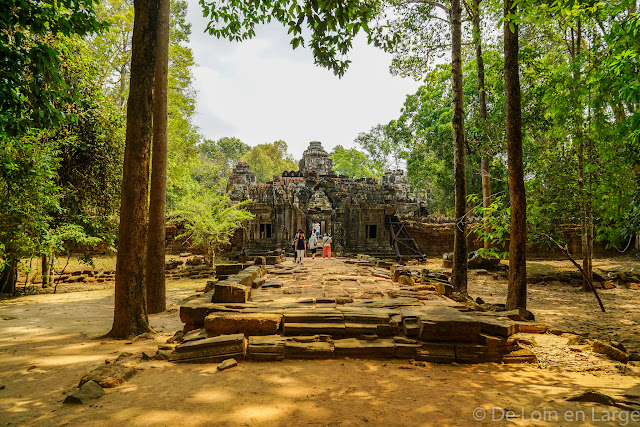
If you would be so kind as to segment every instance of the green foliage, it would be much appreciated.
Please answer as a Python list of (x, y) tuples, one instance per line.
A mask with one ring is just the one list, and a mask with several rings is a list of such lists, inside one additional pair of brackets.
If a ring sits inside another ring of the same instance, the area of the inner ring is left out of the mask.
[(212, 263), (218, 248), (222, 245), (227, 244), (235, 229), (241, 226), (241, 222), (255, 217), (249, 212), (242, 209), (250, 200), (235, 204), (231, 202), (230, 198), (208, 190), (204, 189), (187, 200), (173, 212), (171, 216), (184, 219), (187, 232), (177, 237), (188, 239), (192, 246), (205, 248), (208, 262)]
[(347, 149), (343, 148), (340, 144), (333, 149), (333, 150), (330, 156), (333, 162), (333, 170), (349, 177), (349, 178), (356, 179), (364, 177), (380, 177), (383, 173), (378, 165), (373, 162), (370, 158), (355, 148)]
[(490, 246), (488, 249), (482, 248), (477, 251), (480, 255), (487, 257), (502, 259), (508, 258), (509, 252), (509, 248), (506, 243), (509, 236), (510, 228), (510, 207), (504, 205), (504, 196), (498, 196), (493, 199), (489, 207), (485, 208), (475, 195), (468, 196), (468, 203), (472, 203), (476, 205), (473, 211), (475, 215), (483, 217), (482, 222), (471, 225), (469, 229), (469, 234), (476, 233), (479, 240), (489, 240)]
[(59, 204), (61, 190), (54, 180), (58, 165), (56, 144), (46, 132), (30, 132), (20, 139), (4, 136), (0, 149), (0, 197), (3, 201), (0, 205), (0, 241), (3, 245), (2, 256), (7, 263), (39, 252), (50, 228), (54, 213), (60, 209)]
[[(346, 0), (337, 3), (329, 0), (318, 0), (311, 2), (295, 2), (286, 0), (253, 1), (229, 0), (200, 0), (204, 15), (211, 18), (206, 31), (219, 38), (226, 38), (232, 41), (240, 41), (254, 37), (256, 25), (269, 22), (273, 19), (283, 24), (291, 36), (291, 44), (294, 49), (309, 43), (316, 63), (330, 69), (338, 76), (342, 76), (350, 64), (347, 55), (359, 30), (370, 33), (369, 24), (375, 17), (379, 7), (377, 3), (362, 2), (355, 0)], [(377, 44), (389, 43), (393, 40), (382, 37)]]
[(298, 170), (298, 165), (287, 152), (287, 143), (279, 139), (271, 144), (261, 144), (254, 147), (248, 153), (243, 156), (243, 160), (247, 162), (253, 171), (256, 178), (257, 182), (262, 183), (272, 181), (274, 175), (279, 174), (284, 171)]
[(94, 15), (95, 0), (45, 0), (41, 1), (19, 1), (4, 5), (0, 9), (0, 87), (0, 132), (14, 136), (26, 131), (30, 128), (43, 128), (62, 120), (65, 114), (64, 107), (75, 99), (75, 93), (66, 84), (62, 75), (66, 66), (60, 54), (60, 39), (74, 35), (84, 35), (98, 32), (103, 26)]

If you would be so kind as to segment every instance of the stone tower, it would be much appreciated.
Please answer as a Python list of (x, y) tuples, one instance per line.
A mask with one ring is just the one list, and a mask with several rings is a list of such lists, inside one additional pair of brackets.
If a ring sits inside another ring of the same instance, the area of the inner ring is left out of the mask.
[(246, 162), (241, 160), (235, 166), (229, 178), (227, 185), (227, 190), (231, 195), (232, 198), (242, 198), (242, 196), (247, 190), (249, 186), (256, 183), (256, 179), (250, 167)]
[(299, 168), (301, 172), (310, 171), (316, 171), (320, 175), (330, 175), (332, 172), (332, 161), (329, 157), (327, 152), (323, 148), (320, 141), (312, 141), (304, 152), (302, 158), (299, 162)]

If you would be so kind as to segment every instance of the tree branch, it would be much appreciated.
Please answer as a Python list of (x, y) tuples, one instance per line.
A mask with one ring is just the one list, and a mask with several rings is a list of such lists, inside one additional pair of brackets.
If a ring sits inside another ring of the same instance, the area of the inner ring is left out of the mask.
[(407, 3), (420, 3), (429, 5), (440, 8), (446, 12), (448, 15), (450, 12), (450, 8), (441, 3), (435, 1), (425, 0), (407, 0)]

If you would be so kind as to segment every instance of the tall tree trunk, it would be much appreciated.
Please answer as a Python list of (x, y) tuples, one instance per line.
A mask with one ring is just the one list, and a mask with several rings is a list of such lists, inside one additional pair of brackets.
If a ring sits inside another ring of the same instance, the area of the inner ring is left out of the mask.
[(41, 255), (41, 268), (42, 288), (45, 288), (50, 285), (52, 281), (53, 257), (49, 257), (48, 255)]
[[(486, 124), (487, 116), (484, 63), (482, 54), (481, 31), (480, 25), (481, 19), (481, 11), (480, 6), (481, 0), (474, 0), (473, 21), (473, 36), (476, 53), (476, 63), (478, 87), (479, 105), (479, 118), (483, 127), (481, 138), (483, 146), (481, 150), (483, 153), (480, 166), (482, 179), (482, 192), (483, 206), (485, 209), (490, 207), (491, 203), (490, 162), (488, 152), (486, 136), (486, 131), (484, 127)], [(491, 232), (489, 223), (486, 220), (489, 214), (486, 210), (484, 214), (485, 222), (485, 231), (487, 235)], [(484, 248), (489, 249), (490, 238), (485, 237), (484, 242)]]
[(153, 102), (153, 91), (156, 55), (158, 10), (158, 2), (151, 0), (134, 0), (135, 13), (132, 46), (132, 55), (130, 89), (127, 107), (127, 119), (126, 140), (121, 197), (119, 240), (116, 269), (114, 323), (109, 335), (115, 338), (127, 338), (151, 331), (148, 321), (146, 309), (145, 274), (147, 202), (149, 178), (149, 159), (152, 136)]
[(147, 306), (147, 313), (152, 314), (166, 311), (165, 259), (165, 227), (166, 205), (167, 153), (167, 102), (169, 27), (170, 0), (159, 0), (160, 4), (158, 23), (158, 41), (155, 74), (153, 128), (152, 162), (149, 211), (149, 225), (147, 243), (146, 276)]
[[(508, 292), (506, 305), (507, 309), (526, 308), (527, 289), (526, 284), (526, 202), (524, 182), (523, 165), (521, 118), (521, 96), (519, 78), (518, 45), (518, 27), (515, 22), (507, 20), (504, 24), (505, 88), (506, 118), (506, 126), (508, 161), (508, 172), (511, 204), (509, 262), (509, 275)], [(504, 15), (515, 14), (516, 10), (513, 0), (505, 0), (504, 7)]]
[(4, 293), (11, 294), (15, 293), (17, 280), (17, 270), (18, 260), (13, 258), (7, 257), (4, 267), (0, 272), (0, 293)]
[(467, 294), (467, 267), (466, 216), (466, 149), (464, 131), (463, 93), (462, 74), (461, 41), (461, 14), (462, 10), (460, 0), (452, 0), (451, 7), (452, 64), (452, 107), (453, 111), (452, 120), (454, 155), (455, 203), (455, 210), (456, 224), (454, 238), (454, 250), (452, 280), (452, 284), (456, 292)]

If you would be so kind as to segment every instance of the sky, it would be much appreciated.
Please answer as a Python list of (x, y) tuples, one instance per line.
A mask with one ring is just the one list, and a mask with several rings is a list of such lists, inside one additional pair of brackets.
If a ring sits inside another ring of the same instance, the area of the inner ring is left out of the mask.
[(367, 45), (364, 37), (357, 39), (349, 56), (352, 63), (341, 80), (327, 69), (314, 65), (310, 50), (303, 48), (292, 49), (284, 27), (279, 22), (258, 28), (253, 39), (239, 43), (220, 40), (203, 32), (208, 21), (204, 18), (197, 0), (189, 0), (189, 10), (187, 18), (192, 25), (191, 45), (197, 65), (194, 72), (198, 106), (196, 121), (206, 139), (216, 140), (222, 137), (236, 137), (251, 146), (283, 139), (288, 145), (288, 151), (297, 160), (301, 158), (310, 141), (320, 141), (328, 153), (336, 144), (348, 148), (356, 147), (354, 140), (359, 133), (367, 131), (379, 123), (386, 123), (399, 117), (406, 95), (414, 93), (420, 84), (412, 79), (393, 76), (389, 73), (391, 56), (374, 47)]

